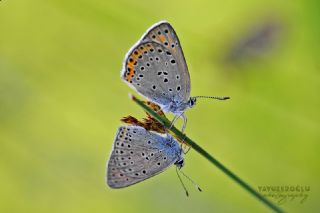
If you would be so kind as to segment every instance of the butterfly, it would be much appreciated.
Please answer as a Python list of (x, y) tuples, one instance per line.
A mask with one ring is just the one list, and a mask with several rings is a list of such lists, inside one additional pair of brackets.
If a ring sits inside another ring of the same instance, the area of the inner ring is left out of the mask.
[(184, 124), (182, 128), (184, 130), (187, 120), (186, 116), (184, 114), (185, 110), (192, 107), (196, 104), (197, 98), (212, 98), (222, 100), (230, 99), (227, 97), (195, 96), (190, 98), (190, 91), (191, 87), (190, 80), (190, 76), (180, 42), (175, 31), (171, 25), (167, 21), (162, 21), (150, 27), (147, 31), (137, 43), (130, 49), (126, 55), (121, 73), (121, 79), (125, 81), (131, 87), (146, 98), (159, 105), (164, 112), (171, 112), (175, 114), (175, 117), (172, 123), (181, 116), (184, 120)]
[(112, 188), (121, 188), (129, 186), (145, 180), (162, 172), (172, 165), (176, 165), (178, 170), (184, 166), (184, 153), (181, 146), (179, 144), (171, 135), (167, 134), (161, 135), (157, 133), (149, 131), (142, 127), (138, 126), (122, 126), (119, 127), (114, 140), (113, 147), (107, 166), (107, 184)]

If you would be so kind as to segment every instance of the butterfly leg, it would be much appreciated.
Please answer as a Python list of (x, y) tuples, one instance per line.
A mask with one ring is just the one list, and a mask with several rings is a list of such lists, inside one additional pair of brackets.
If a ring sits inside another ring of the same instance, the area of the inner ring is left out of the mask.
[[(184, 154), (185, 155), (190, 151), (191, 147), (189, 146), (185, 143), (184, 143), (186, 136), (186, 134), (184, 134), (184, 136), (182, 140), (180, 141), (181, 145), (181, 150)], [(183, 148), (182, 145), (185, 145), (186, 147), (187, 148)], [(185, 151), (186, 150), (188, 151)]]
[(179, 117), (183, 116), (183, 111), (182, 113), (174, 116), (174, 119), (173, 119), (169, 128), (169, 131), (173, 126), (175, 122), (176, 122)]
[(185, 144), (184, 142), (186, 135), (184, 133), (186, 126), (187, 122), (187, 118), (184, 113), (183, 115), (182, 113), (182, 117), (184, 121), (182, 128), (182, 130), (181, 130), (184, 135), (184, 137), (182, 141), (187, 147), (187, 151), (184, 151), (184, 154), (186, 154), (190, 151), (191, 147)]
[(183, 112), (181, 115), (183, 119), (183, 123), (182, 130), (181, 130), (182, 132), (183, 134), (186, 127), (187, 123), (187, 118)]
[(169, 134), (169, 132), (171, 128), (172, 128), (174, 124), (181, 115), (175, 115), (172, 121), (170, 126), (167, 130), (167, 137)]
[(185, 156), (191, 149), (191, 147), (189, 145), (186, 152), (185, 150), (184, 152)]
[(187, 118), (184, 113), (183, 111), (181, 114), (175, 115), (174, 119), (173, 119), (169, 128), (170, 129), (171, 129), (175, 122), (176, 122), (178, 118), (182, 117), (183, 119), (183, 125), (181, 131), (183, 134), (186, 127), (187, 122)]

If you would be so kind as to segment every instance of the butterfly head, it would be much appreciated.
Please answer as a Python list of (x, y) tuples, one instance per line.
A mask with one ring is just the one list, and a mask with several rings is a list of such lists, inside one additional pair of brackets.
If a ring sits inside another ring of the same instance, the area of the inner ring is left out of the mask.
[(180, 169), (184, 166), (184, 159), (182, 158), (180, 159), (179, 160), (175, 162), (175, 164), (179, 170)]
[(191, 108), (195, 105), (196, 105), (197, 98), (195, 97), (190, 97), (189, 102), (188, 100), (188, 104), (189, 108)]

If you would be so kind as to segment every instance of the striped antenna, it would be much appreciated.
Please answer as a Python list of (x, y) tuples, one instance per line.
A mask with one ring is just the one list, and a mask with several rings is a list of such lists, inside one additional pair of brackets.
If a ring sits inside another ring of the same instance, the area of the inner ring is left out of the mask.
[(194, 98), (208, 98), (220, 100), (225, 100), (230, 99), (230, 97), (226, 97), (212, 96), (194, 96)]

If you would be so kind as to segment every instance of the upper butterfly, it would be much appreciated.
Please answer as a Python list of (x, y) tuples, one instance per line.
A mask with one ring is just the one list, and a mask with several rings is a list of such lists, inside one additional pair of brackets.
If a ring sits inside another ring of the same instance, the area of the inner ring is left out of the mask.
[[(161, 109), (166, 112), (171, 112), (178, 116), (183, 116), (186, 123), (186, 119), (183, 114), (186, 109), (194, 106), (197, 98), (205, 96), (200, 96), (190, 97), (190, 77), (182, 49), (178, 38), (172, 26), (167, 21), (162, 21), (152, 26), (134, 46), (130, 49), (125, 58), (122, 72), (121, 73), (121, 78), (142, 95), (161, 106)], [(228, 97), (207, 97), (223, 100), (228, 99)]]

